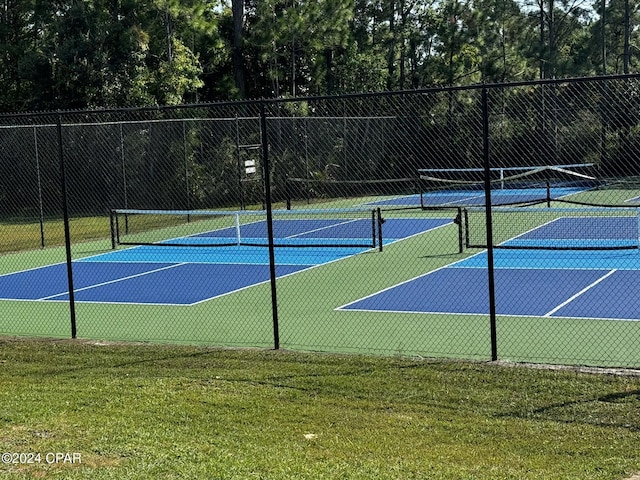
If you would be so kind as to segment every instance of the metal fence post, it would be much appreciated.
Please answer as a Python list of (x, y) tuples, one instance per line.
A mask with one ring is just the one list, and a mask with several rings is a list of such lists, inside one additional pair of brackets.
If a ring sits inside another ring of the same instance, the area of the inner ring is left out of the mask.
[(68, 204), (66, 182), (65, 164), (63, 150), (63, 142), (61, 116), (59, 113), (57, 119), (57, 129), (58, 151), (60, 166), (61, 196), (63, 212), (64, 229), (66, 254), (67, 272), (69, 292), (70, 315), (71, 327), (71, 337), (75, 339), (77, 334), (76, 323), (74, 289), (70, 233)]
[(489, 303), (490, 325), (491, 349), (491, 360), (495, 362), (498, 358), (497, 347), (497, 333), (495, 287), (494, 256), (493, 247), (492, 208), (490, 167), (489, 117), (488, 98), (487, 87), (483, 86), (482, 93), (483, 151), (486, 218), (487, 253), (488, 273), (488, 287)]
[(279, 337), (279, 326), (276, 281), (275, 254), (273, 223), (271, 194), (270, 177), (270, 166), (268, 142), (268, 135), (266, 121), (265, 101), (260, 101), (260, 118), (261, 134), (263, 173), (265, 196), (265, 203), (267, 222), (267, 229), (269, 249), (270, 278), (271, 286), (272, 315), (274, 342), (274, 349), (278, 351), (280, 342)]

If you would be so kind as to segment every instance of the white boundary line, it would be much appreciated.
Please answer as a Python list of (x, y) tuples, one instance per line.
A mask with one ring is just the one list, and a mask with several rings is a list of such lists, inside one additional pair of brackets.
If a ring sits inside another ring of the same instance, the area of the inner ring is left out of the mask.
[(582, 295), (595, 286), (600, 283), (607, 278), (614, 274), (618, 269), (613, 269), (589, 285), (572, 296), (564, 302), (542, 316), (545, 317), (549, 317), (557, 311), (570, 303), (577, 298)]
[[(166, 270), (181, 266), (187, 264), (183, 262), (184, 263), (177, 263), (160, 268), (155, 269), (128, 276), (115, 279), (104, 282), (91, 285), (81, 288), (74, 288), (74, 292), (78, 292), (100, 287), (105, 285), (117, 283), (121, 281), (125, 281), (131, 279)], [(69, 294), (69, 291), (45, 297), (43, 297), (36, 300), (40, 301), (46, 301), (62, 295)]]
[[(485, 252), (478, 252), (478, 253), (452, 263), (437, 268), (428, 272), (416, 276), (378, 291), (364, 297), (360, 298), (334, 309), (336, 311), (342, 311), (347, 309), (351, 305), (373, 297), (397, 287), (414, 281), (432, 274), (436, 272), (450, 267), (458, 263), (460, 263), (470, 258), (480, 255)], [(386, 310), (367, 310), (369, 309), (361, 311), (382, 312), (389, 312)], [(359, 311), (355, 309), (348, 309), (348, 311)], [(480, 268), (478, 267), (468, 267), (471, 268)], [(424, 312), (414, 312), (417, 313), (426, 313)]]

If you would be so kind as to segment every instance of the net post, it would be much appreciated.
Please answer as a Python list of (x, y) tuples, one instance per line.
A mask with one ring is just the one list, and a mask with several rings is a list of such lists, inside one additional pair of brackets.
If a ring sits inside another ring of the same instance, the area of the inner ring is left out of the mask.
[(379, 251), (382, 252), (383, 250), (383, 241), (382, 226), (384, 222), (384, 219), (382, 218), (381, 209), (379, 206), (377, 209), (378, 234)]
[(371, 213), (371, 218), (372, 238), (372, 247), (375, 248), (376, 244), (376, 219), (377, 221), (376, 214), (376, 210), (372, 208)]
[(115, 220), (115, 215), (114, 210), (110, 210), (110, 226), (111, 242), (112, 250), (116, 250), (116, 234), (115, 229), (116, 231)]
[(424, 189), (424, 185), (423, 180), (420, 174), (420, 172), (418, 172), (418, 177), (416, 183), (419, 190), (420, 200), (420, 205), (421, 209), (425, 210)]
[(546, 185), (546, 194), (547, 208), (551, 208), (551, 191), (550, 180), (547, 172)]
[(465, 248), (469, 248), (470, 244), (469, 231), (469, 219), (468, 212), (467, 208), (463, 208), (463, 216), (464, 228)]
[(234, 224), (235, 228), (237, 245), (241, 245), (241, 237), (240, 218), (240, 214), (235, 212), (234, 217)]
[(637, 248), (640, 253), (640, 208), (636, 208), (636, 225), (637, 229), (636, 236), (638, 243)]
[(462, 211), (463, 211), (462, 207), (458, 207), (457, 210), (457, 214), (455, 222), (458, 226), (458, 253), (463, 253), (464, 248), (463, 241), (463, 215)]
[[(116, 238), (116, 243), (119, 245), (121, 243), (120, 232), (119, 218), (116, 211), (115, 213), (115, 218)], [(128, 234), (128, 218), (125, 214), (126, 231)]]

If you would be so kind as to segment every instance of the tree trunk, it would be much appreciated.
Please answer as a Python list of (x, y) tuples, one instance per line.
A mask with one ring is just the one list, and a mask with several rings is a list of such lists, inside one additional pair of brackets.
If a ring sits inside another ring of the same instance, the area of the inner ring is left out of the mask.
[(238, 91), (238, 94), (241, 99), (245, 98), (246, 94), (245, 73), (244, 69), (243, 48), (244, 18), (244, 0), (232, 0), (233, 28), (233, 36), (232, 59), (235, 85)]

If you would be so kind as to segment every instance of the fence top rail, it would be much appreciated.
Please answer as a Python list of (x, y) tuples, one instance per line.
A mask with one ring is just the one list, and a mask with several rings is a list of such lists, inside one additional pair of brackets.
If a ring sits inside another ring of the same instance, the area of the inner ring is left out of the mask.
[(459, 91), (486, 90), (539, 85), (558, 85), (572, 83), (590, 83), (611, 80), (623, 80), (640, 79), (640, 73), (634, 74), (566, 78), (562, 79), (547, 79), (504, 83), (482, 84), (476, 84), (460, 86), (440, 86), (423, 89), (346, 94), (330, 96), (318, 96), (283, 98), (244, 100), (195, 104), (130, 107), (97, 108), (93, 109), (25, 112), (15, 112), (0, 114), (0, 119), (43, 117), (77, 115), (94, 115), (116, 113), (134, 113), (172, 111), (211, 108), (217, 108), (265, 105), (275, 105), (288, 103), (303, 102), (332, 101), (373, 97), (380, 98), (407, 95), (421, 95)]
[[(225, 122), (248, 121), (259, 121), (259, 116), (237, 116), (235, 117), (203, 117), (181, 118), (152, 119), (144, 120), (118, 120), (102, 122), (66, 122), (61, 124), (62, 127), (91, 126), (132, 125), (179, 123), (184, 122)], [(395, 120), (399, 116), (311, 116), (267, 116), (267, 120), (302, 120), (306, 121), (347, 120)], [(53, 128), (57, 127), (57, 123), (43, 123), (23, 125), (18, 124), (0, 125), (0, 130), (26, 129), (33, 128)]]
[[(111, 214), (126, 215), (162, 215), (195, 216), (266, 216), (267, 210), (182, 210), (140, 209), (126, 209), (113, 209)], [(338, 208), (328, 209), (299, 209), (291, 210), (281, 209), (273, 210), (273, 213), (279, 215), (301, 216), (308, 215), (323, 215), (346, 214), (350, 213), (359, 214), (376, 210), (370, 206), (363, 206), (361, 207)]]
[[(126, 125), (143, 124), (160, 124), (185, 122), (210, 122), (215, 121), (230, 122), (244, 120), (258, 121), (260, 117), (230, 117), (218, 118), (198, 117), (196, 118), (164, 119), (134, 120), (118, 120), (103, 122), (90, 122), (68, 123), (62, 123), (61, 127), (92, 126)], [(43, 123), (41, 124), (17, 125), (0, 125), (0, 130), (5, 129), (32, 128), (48, 128), (57, 127), (57, 123)]]

